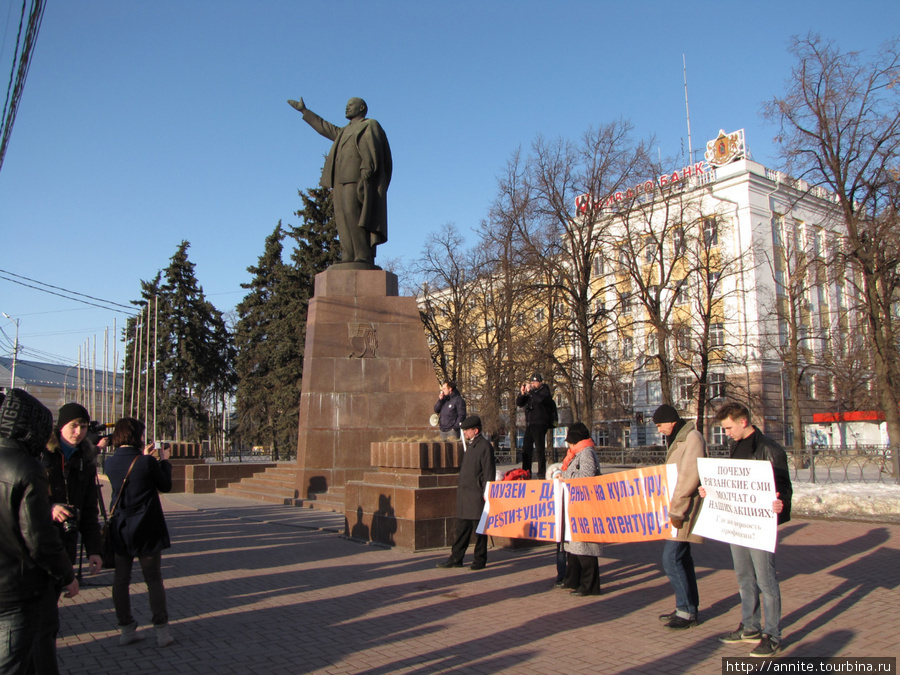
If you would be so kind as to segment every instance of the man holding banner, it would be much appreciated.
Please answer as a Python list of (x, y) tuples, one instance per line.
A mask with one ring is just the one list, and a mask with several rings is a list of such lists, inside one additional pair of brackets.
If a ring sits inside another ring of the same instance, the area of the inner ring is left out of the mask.
[[(496, 468), (493, 448), (489, 441), (481, 435), (482, 422), (479, 416), (472, 415), (465, 418), (460, 424), (465, 441), (465, 451), (460, 469), (457, 493), (457, 537), (452, 547), (450, 556), (445, 562), (439, 563), (435, 567), (444, 568), (462, 567), (464, 556), (484, 510), (484, 497), (486, 484), (495, 478)], [(488, 535), (476, 533), (473, 564), (469, 567), (472, 571), (486, 568)]]
[(702, 543), (703, 539), (691, 533), (702, 504), (698, 490), (700, 483), (697, 460), (706, 456), (706, 442), (702, 434), (695, 430), (693, 423), (683, 420), (675, 408), (664, 403), (653, 413), (653, 420), (659, 432), (666, 440), (667, 449), (666, 464), (674, 464), (677, 468), (677, 480), (674, 488), (670, 489), (669, 517), (671, 525), (677, 530), (676, 538), (665, 540), (662, 559), (663, 567), (675, 593), (676, 610), (671, 613), (660, 615), (659, 620), (666, 622), (665, 627), (671, 630), (684, 630), (698, 625), (699, 596), (696, 576), (691, 551), (691, 543)]
[[(771, 657), (781, 651), (781, 599), (773, 552), (732, 544), (731, 550), (741, 598), (742, 621), (736, 630), (720, 638), (722, 643), (755, 642), (759, 643), (749, 655), (755, 657)], [(738, 402), (724, 404), (717, 412), (716, 417), (727, 435), (735, 441), (730, 454), (731, 459), (768, 461), (772, 464), (776, 495), (772, 508), (779, 525), (790, 520), (792, 488), (785, 450), (778, 443), (764, 435), (750, 421), (750, 411)], [(760, 593), (765, 624), (761, 626)], [(700, 492), (705, 497), (705, 489)]]

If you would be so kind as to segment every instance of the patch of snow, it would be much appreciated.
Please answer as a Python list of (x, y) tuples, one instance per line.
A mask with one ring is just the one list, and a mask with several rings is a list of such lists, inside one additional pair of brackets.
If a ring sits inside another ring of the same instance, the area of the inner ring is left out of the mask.
[(874, 516), (900, 516), (900, 486), (895, 484), (865, 483), (816, 484), (793, 483), (792, 514), (800, 516), (804, 515), (824, 517), (833, 516), (869, 517)]

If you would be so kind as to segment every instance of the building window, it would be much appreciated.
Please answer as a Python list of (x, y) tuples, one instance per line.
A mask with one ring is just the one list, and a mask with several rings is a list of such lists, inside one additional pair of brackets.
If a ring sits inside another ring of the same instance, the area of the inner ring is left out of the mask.
[(813, 379), (813, 398), (817, 400), (831, 400), (834, 396), (832, 379), (830, 375), (826, 374), (816, 374)]
[(659, 405), (662, 401), (662, 396), (661, 383), (658, 381), (649, 381), (647, 384), (647, 390), (646, 392), (648, 404), (653, 405)]
[(633, 337), (624, 337), (622, 340), (622, 356), (624, 360), (629, 360), (633, 358)]
[(606, 308), (605, 301), (601, 300), (597, 300), (595, 303), (595, 311), (598, 316), (602, 316), (606, 314)]
[(686, 252), (686, 242), (684, 230), (681, 226), (673, 229), (673, 253), (675, 257), (680, 257)]
[(621, 307), (622, 314), (630, 314), (632, 311), (632, 302), (631, 297), (629, 292), (619, 292), (619, 299)]
[(632, 389), (630, 385), (626, 385), (622, 392), (622, 403), (623, 407), (627, 410), (631, 409), (633, 405), (633, 393)]
[(708, 377), (708, 397), (710, 400), (720, 398), (724, 398), (726, 395), (726, 382), (724, 373), (710, 373)]
[(682, 324), (675, 327), (674, 332), (676, 347), (677, 351), (683, 354), (688, 353), (692, 347), (690, 330), (688, 326)]
[(655, 331), (650, 331), (647, 337), (647, 353), (653, 355), (658, 354), (659, 350), (659, 346), (658, 333)]
[(675, 304), (684, 304), (689, 303), (690, 299), (689, 288), (686, 278), (678, 282), (675, 293)]
[(718, 245), (718, 219), (714, 216), (712, 217), (703, 218), (702, 223), (703, 223), (704, 243), (706, 247), (710, 247)]
[(677, 377), (676, 382), (678, 396), (678, 400), (684, 402), (690, 401), (692, 395), (693, 383), (693, 378), (689, 377)]
[(714, 323), (710, 325), (710, 334), (709, 343), (711, 348), (723, 347), (725, 344), (725, 338), (724, 323)]
[(712, 444), (716, 446), (722, 446), (727, 444), (727, 436), (722, 426), (718, 424), (714, 424), (716, 425), (712, 425)]
[(535, 312), (535, 321), (540, 323), (544, 321), (545, 319), (545, 312), (543, 308), (538, 308)]
[(608, 428), (603, 427), (594, 430), (594, 441), (597, 446), (610, 446), (610, 436)]
[(595, 255), (593, 259), (593, 276), (602, 276), (604, 273), (604, 263), (603, 258), (599, 255)]

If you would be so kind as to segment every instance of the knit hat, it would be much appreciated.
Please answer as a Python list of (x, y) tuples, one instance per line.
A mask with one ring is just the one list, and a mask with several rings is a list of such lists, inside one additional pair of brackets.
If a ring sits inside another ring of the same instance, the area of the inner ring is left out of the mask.
[(531, 377), (531, 381), (535, 381), (542, 382), (543, 380), (541, 374), (536, 372), (537, 373), (533, 373)]
[(653, 414), (652, 419), (655, 424), (678, 422), (682, 419), (676, 409), (672, 405), (664, 404), (659, 406)]
[(45, 449), (52, 432), (53, 417), (51, 412), (37, 399), (30, 394), (20, 389), (13, 389), (8, 392), (0, 407), (0, 437), (16, 440), (24, 444), (32, 455), (36, 456)]
[(482, 422), (480, 417), (476, 415), (470, 415), (463, 420), (460, 424), (460, 429), (468, 429), (477, 428), (480, 430), (482, 427)]
[(591, 437), (589, 431), (584, 423), (576, 422), (569, 426), (567, 434), (565, 439), (566, 443), (574, 445)]
[(91, 420), (89, 413), (82, 405), (74, 402), (66, 404), (59, 409), (57, 419), (56, 430), (62, 429), (65, 425), (74, 420), (82, 419), (89, 423)]

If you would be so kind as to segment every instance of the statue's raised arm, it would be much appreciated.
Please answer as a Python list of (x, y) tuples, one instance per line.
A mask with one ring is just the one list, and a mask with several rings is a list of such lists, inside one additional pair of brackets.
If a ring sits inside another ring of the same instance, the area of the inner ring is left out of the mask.
[(387, 218), (386, 195), (392, 172), (392, 156), (387, 138), (378, 121), (366, 118), (367, 106), (362, 98), (351, 98), (346, 105), (345, 116), (350, 122), (345, 126), (339, 127), (324, 120), (306, 107), (302, 98), (288, 101), (289, 105), (303, 114), (303, 119), (317, 132), (333, 141), (322, 172), (321, 185), (333, 189), (335, 219), (342, 250), (342, 267), (361, 269), (378, 269), (374, 263), (377, 245), (387, 242)]

